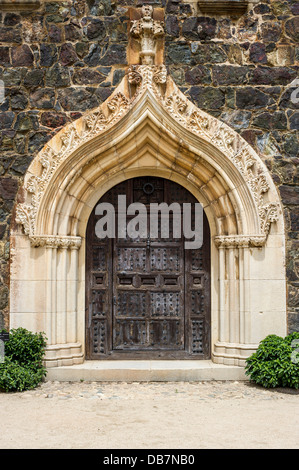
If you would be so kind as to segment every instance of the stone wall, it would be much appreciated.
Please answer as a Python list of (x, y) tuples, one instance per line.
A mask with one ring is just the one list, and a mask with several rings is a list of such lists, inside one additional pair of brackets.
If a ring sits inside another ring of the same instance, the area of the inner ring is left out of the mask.
[[(212, 14), (205, 16), (195, 2), (158, 0), (145, 2), (165, 9), (165, 62), (177, 85), (199, 107), (229, 124), (243, 136), (264, 159), (279, 189), (285, 210), (287, 241), (287, 258), (286, 262), (288, 285), (289, 331), (299, 330), (298, 288), (299, 282), (299, 228), (298, 149), (299, 106), (290, 97), (295, 88), (288, 85), (299, 76), (298, 70), (299, 50), (298, 44), (299, 16), (299, 4), (291, 0), (285, 1), (266, 0), (250, 6), (248, 12), (238, 17)], [(16, 194), (28, 166), (37, 153), (50, 138), (67, 123), (80, 117), (85, 110), (95, 108), (108, 97), (124, 75), (127, 64), (126, 54), (128, 39), (128, 6), (138, 7), (143, 3), (138, 0), (122, 0), (113, 3), (109, 0), (72, 0), (63, 2), (44, 3), (39, 9), (29, 12), (15, 12), (3, 11), (0, 15), (0, 78), (5, 82), (5, 99), (0, 106), (1, 157), (0, 162), (0, 254), (1, 258), (0, 291), (0, 324), (8, 324), (9, 262), (9, 227)]]

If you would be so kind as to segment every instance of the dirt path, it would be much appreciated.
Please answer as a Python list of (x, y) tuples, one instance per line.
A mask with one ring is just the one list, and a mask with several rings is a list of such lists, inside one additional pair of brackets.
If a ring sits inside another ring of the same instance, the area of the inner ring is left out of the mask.
[(88, 449), (92, 448), (105, 449), (185, 449), (218, 448), (222, 449), (251, 448), (299, 448), (299, 391), (287, 389), (266, 390), (245, 382), (157, 383), (67, 383), (45, 382), (42, 386), (32, 391), (10, 394), (0, 394), (0, 449), (20, 448), (69, 449), (75, 448)]

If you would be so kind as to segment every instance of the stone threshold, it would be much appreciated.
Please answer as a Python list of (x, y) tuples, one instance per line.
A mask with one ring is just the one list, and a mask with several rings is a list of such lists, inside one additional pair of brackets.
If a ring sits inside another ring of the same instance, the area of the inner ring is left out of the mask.
[(193, 360), (175, 361), (156, 360), (148, 361), (144, 360), (126, 361), (93, 361), (91, 360), (77, 365), (54, 367), (48, 369), (46, 380), (51, 381), (72, 381), (77, 382), (81, 381), (114, 382), (146, 382), (207, 381), (216, 380), (220, 381), (231, 380), (248, 380), (243, 367), (217, 364), (209, 360), (203, 360), (199, 361)]

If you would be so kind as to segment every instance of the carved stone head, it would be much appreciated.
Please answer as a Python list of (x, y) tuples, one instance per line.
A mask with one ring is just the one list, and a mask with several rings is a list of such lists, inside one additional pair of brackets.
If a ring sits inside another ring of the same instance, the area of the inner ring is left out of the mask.
[(153, 7), (150, 5), (143, 5), (141, 10), (143, 19), (148, 20), (152, 18), (153, 14)]

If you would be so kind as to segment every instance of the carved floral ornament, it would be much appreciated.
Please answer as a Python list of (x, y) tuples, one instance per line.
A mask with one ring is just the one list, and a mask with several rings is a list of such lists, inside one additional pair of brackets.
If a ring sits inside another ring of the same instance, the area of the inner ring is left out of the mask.
[[(65, 160), (83, 145), (95, 137), (104, 134), (134, 108), (145, 93), (150, 93), (151, 99), (156, 100), (172, 118), (184, 128), (222, 153), (233, 165), (242, 176), (253, 197), (259, 222), (259, 233), (250, 236), (240, 235), (215, 237), (216, 246), (261, 246), (265, 244), (271, 223), (278, 221), (279, 205), (277, 197), (271, 188), (267, 173), (258, 156), (245, 140), (230, 127), (196, 107), (181, 93), (167, 72), (165, 65), (152, 65), (137, 64), (129, 67), (123, 80), (108, 100), (95, 110), (85, 113), (80, 119), (80, 127), (74, 122), (64, 127), (54, 138), (60, 140), (60, 145), (47, 143), (37, 158), (41, 166), (40, 174), (30, 176), (25, 185), (26, 194), (31, 197), (29, 202), (18, 204), (16, 210), (16, 222), (22, 224), (25, 232), (29, 236), (33, 246), (57, 246), (78, 248), (80, 244), (80, 237), (63, 237), (40, 235), (36, 233), (36, 223), (40, 203), (47, 188), (51, 183), (51, 178)], [(134, 22), (131, 29), (131, 34), (141, 34), (142, 24)], [(154, 38), (155, 31), (159, 29), (157, 24), (152, 33)]]
[(141, 63), (144, 65), (153, 65), (156, 52), (156, 39), (159, 37), (164, 35), (163, 22), (159, 21), (153, 19), (153, 7), (150, 5), (144, 5), (141, 10), (141, 19), (132, 21), (130, 32), (131, 36), (137, 38), (140, 43), (140, 53)]

